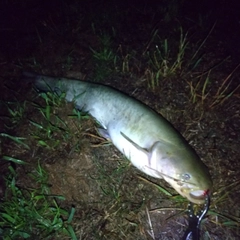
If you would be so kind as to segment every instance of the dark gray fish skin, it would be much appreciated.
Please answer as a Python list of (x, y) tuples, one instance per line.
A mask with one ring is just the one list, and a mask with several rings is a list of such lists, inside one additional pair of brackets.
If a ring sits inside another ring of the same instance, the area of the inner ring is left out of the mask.
[(28, 73), (24, 73), (24, 78), (33, 82), (36, 88), (40, 91), (45, 91), (65, 92), (67, 102), (74, 102), (77, 109), (87, 112), (95, 118), (104, 127), (99, 131), (104, 137), (109, 138), (116, 147), (141, 171), (153, 177), (165, 179), (178, 193), (185, 197), (190, 201), (194, 203), (200, 204), (204, 203), (206, 193), (210, 191), (212, 187), (212, 181), (208, 170), (195, 152), (186, 141), (165, 118), (137, 100), (126, 95), (110, 87), (99, 84), (64, 78), (56, 78)]

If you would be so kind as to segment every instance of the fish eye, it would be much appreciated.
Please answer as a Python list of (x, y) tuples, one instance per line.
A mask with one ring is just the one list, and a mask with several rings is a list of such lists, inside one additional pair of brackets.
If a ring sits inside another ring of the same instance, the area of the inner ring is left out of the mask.
[(182, 179), (185, 181), (189, 180), (191, 178), (190, 174), (186, 173), (182, 175)]

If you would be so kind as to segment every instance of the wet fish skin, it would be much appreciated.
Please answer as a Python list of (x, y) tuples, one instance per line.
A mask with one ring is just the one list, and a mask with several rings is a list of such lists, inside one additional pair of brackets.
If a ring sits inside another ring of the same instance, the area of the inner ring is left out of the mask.
[(24, 78), (34, 82), (35, 87), (40, 91), (44, 91), (65, 92), (67, 102), (74, 102), (77, 109), (88, 113), (94, 117), (104, 128), (99, 130), (102, 136), (111, 140), (114, 145), (131, 161), (133, 165), (143, 172), (153, 177), (165, 179), (177, 192), (190, 201), (194, 203), (201, 204), (205, 202), (205, 195), (212, 189), (212, 181), (208, 170), (195, 152), (181, 135), (165, 118), (134, 98), (128, 96), (123, 93), (108, 86), (83, 81), (64, 78), (56, 78), (28, 73), (24, 73)]

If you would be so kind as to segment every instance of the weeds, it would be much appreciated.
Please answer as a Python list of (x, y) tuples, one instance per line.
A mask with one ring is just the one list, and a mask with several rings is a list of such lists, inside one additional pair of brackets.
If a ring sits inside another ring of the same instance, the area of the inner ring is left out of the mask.
[[(148, 67), (145, 71), (145, 75), (148, 83), (148, 87), (153, 90), (159, 86), (159, 82), (164, 79), (174, 77), (188, 76), (194, 70), (197, 68), (202, 60), (203, 56), (199, 56), (200, 51), (215, 28), (216, 22), (215, 22), (210, 30), (207, 35), (198, 46), (196, 50), (189, 59), (185, 59), (185, 55), (189, 45), (188, 33), (183, 34), (183, 30), (180, 26), (179, 30), (180, 32), (180, 37), (176, 48), (176, 44), (170, 44), (170, 40), (166, 38), (162, 41), (158, 34), (158, 30), (154, 30), (143, 54), (147, 56), (149, 60)], [(160, 44), (156, 44), (153, 52), (148, 49), (150, 49), (150, 45), (157, 41), (154, 39), (156, 38), (160, 39)]]
[(207, 88), (210, 84), (210, 75), (211, 71), (209, 71), (206, 78), (202, 84), (201, 78), (195, 86), (193, 86), (193, 81), (189, 81), (188, 83), (190, 87), (191, 100), (190, 98), (190, 100), (194, 103), (201, 101), (201, 105), (203, 105), (206, 99), (209, 94), (209, 91), (207, 91)]
[(104, 46), (102, 50), (98, 51), (94, 50), (91, 48), (90, 48), (93, 54), (93, 57), (99, 61), (104, 61), (106, 63), (113, 61), (114, 57), (113, 51), (106, 46)]
[(26, 164), (26, 162), (20, 159), (15, 158), (10, 156), (2, 156), (2, 159), (5, 160), (10, 161), (17, 164), (23, 164), (21, 165)]
[(5, 137), (10, 139), (16, 143), (21, 145), (25, 147), (26, 149), (30, 149), (30, 147), (21, 140), (25, 140), (27, 138), (13, 136), (6, 133), (0, 133), (1, 138), (2, 137)]
[(101, 46), (99, 51), (97, 51), (93, 49), (90, 47), (91, 52), (92, 50), (93, 56), (96, 60), (106, 62), (104, 63), (109, 63), (114, 60), (115, 56), (115, 55), (112, 49), (112, 39), (109, 35), (105, 34), (101, 34), (100, 41)]
[(117, 60), (117, 56), (114, 52), (112, 48), (112, 39), (109, 35), (105, 34), (101, 34), (100, 39), (100, 45), (101, 45), (99, 50), (95, 50), (90, 47), (90, 49), (92, 53), (96, 63), (95, 71), (96, 71), (95, 75), (95, 79), (97, 80), (101, 80), (108, 76), (113, 71), (112, 68), (113, 67), (116, 65)]
[(200, 63), (201, 60), (202, 59), (197, 57), (200, 51), (205, 44), (207, 40), (213, 31), (215, 27), (216, 23), (217, 22), (215, 22), (210, 30), (207, 35), (199, 45), (197, 49), (194, 53), (190, 59), (188, 65), (188, 69), (190, 65), (191, 66), (192, 66), (190, 71), (194, 70), (199, 63)]
[(47, 93), (42, 93), (41, 95), (45, 101), (45, 106), (42, 106), (34, 103), (34, 105), (39, 111), (44, 118), (45, 122), (44, 123), (40, 123), (32, 120), (29, 120), (30, 123), (37, 128), (41, 132), (36, 132), (31, 135), (37, 140), (39, 145), (50, 149), (54, 148), (60, 144), (60, 140), (53, 137), (53, 135), (59, 132), (64, 136), (68, 135), (68, 128), (65, 122), (56, 114), (54, 114), (54, 108), (58, 107), (62, 104), (63, 100), (65, 97), (65, 93), (63, 93), (59, 96), (58, 94), (49, 92)]
[[(180, 29), (180, 37), (178, 45), (178, 49), (176, 55), (172, 57), (172, 53), (175, 52), (174, 47), (169, 45), (169, 41), (168, 39), (164, 39), (160, 44), (155, 46), (155, 50), (153, 52), (147, 51), (147, 55), (149, 59), (149, 67), (146, 69), (145, 74), (147, 79), (148, 85), (149, 88), (154, 90), (155, 88), (159, 86), (159, 81), (162, 79), (175, 75), (182, 69), (182, 65), (184, 60), (184, 55), (188, 44), (187, 37), (187, 33), (183, 35), (183, 31), (181, 27)], [(155, 31), (147, 47), (147, 49), (152, 42), (153, 42), (153, 37), (154, 39), (157, 35), (157, 31)]]
[[(116, 70), (124, 74), (133, 74), (134, 71), (136, 75), (139, 71), (140, 73), (141, 63), (136, 57), (137, 53), (135, 50), (131, 49), (123, 49), (123, 46), (120, 44), (118, 47), (117, 52), (119, 56), (115, 58), (118, 61), (114, 61), (114, 65)], [(135, 62), (137, 64), (132, 64)]]
[[(44, 93), (40, 93), (40, 96), (44, 99), (47, 106), (52, 106), (59, 107), (62, 103), (64, 100), (66, 96), (66, 94), (64, 93), (60, 93), (60, 96), (58, 93), (52, 92), (42, 92)], [(49, 116), (48, 117), (49, 119)]]
[[(26, 139), (22, 137), (18, 137), (10, 135), (6, 133), (0, 133), (0, 137), (9, 139), (14, 142), (14, 143), (24, 147), (24, 148), (29, 150), (30, 149), (29, 145), (28, 145), (22, 141)], [(2, 148), (0, 148), (0, 154), (2, 159), (5, 160), (18, 164), (26, 164), (26, 162), (20, 159), (16, 158), (12, 156), (5, 155), (1, 155), (3, 154), (2, 152)], [(0, 142), (1, 144), (1, 140), (0, 138)]]
[(222, 104), (228, 99), (237, 91), (240, 86), (240, 85), (237, 85), (233, 90), (229, 90), (232, 82), (231, 80), (229, 81), (233, 74), (238, 68), (240, 64), (225, 78), (217, 89), (213, 86), (214, 84), (210, 77), (211, 71), (212, 70), (209, 70), (205, 79), (206, 80), (201, 80), (204, 75), (201, 75), (200, 79), (196, 84), (194, 87), (192, 80), (188, 82), (188, 83), (190, 87), (190, 93), (191, 97), (190, 100), (194, 103), (196, 103), (200, 101), (202, 107), (207, 105), (208, 109), (212, 109), (217, 106)]
[(232, 81), (229, 81), (229, 80), (232, 76), (235, 71), (237, 70), (240, 65), (239, 63), (234, 70), (224, 79), (222, 83), (218, 88), (217, 92), (216, 93), (213, 97), (213, 100), (209, 107), (210, 109), (218, 105), (220, 105), (232, 96), (237, 90), (240, 86), (240, 83), (234, 90), (230, 90), (229, 92), (229, 88)]
[(240, 217), (236, 217), (236, 216), (222, 214), (218, 212), (210, 209), (208, 213), (211, 218), (211, 220), (213, 223), (222, 227), (239, 228), (240, 228)]
[(124, 178), (124, 172), (126, 172), (126, 168), (129, 167), (129, 162), (127, 161), (124, 163), (120, 163), (118, 167), (112, 171), (111, 175), (110, 173), (106, 171), (105, 167), (98, 163), (97, 162), (95, 163), (98, 170), (98, 178), (96, 179), (100, 185), (100, 187), (102, 191), (109, 199), (119, 202), (120, 199), (122, 194), (121, 191), (121, 185)]
[(9, 116), (7, 117), (11, 122), (11, 126), (5, 124), (5, 127), (9, 129), (11, 129), (15, 127), (20, 123), (23, 118), (26, 107), (27, 100), (22, 103), (18, 102), (20, 101), (16, 101), (14, 102), (9, 102), (5, 103), (5, 105), (9, 114)]
[(1, 234), (5, 240), (16, 239), (22, 238), (23, 239), (34, 239), (32, 238), (50, 239), (54, 236), (63, 235), (67, 235), (72, 239), (77, 239), (75, 234), (71, 225), (75, 210), (73, 207), (70, 212), (70, 213), (61, 207), (57, 202), (65, 199), (61, 196), (55, 196), (49, 195), (49, 189), (47, 183), (47, 175), (40, 165), (39, 163), (36, 171), (31, 176), (33, 180), (39, 186), (36, 188), (21, 188), (17, 183), (17, 173), (10, 165), (8, 178), (6, 180), (7, 188), (4, 199), (0, 206), (0, 226)]

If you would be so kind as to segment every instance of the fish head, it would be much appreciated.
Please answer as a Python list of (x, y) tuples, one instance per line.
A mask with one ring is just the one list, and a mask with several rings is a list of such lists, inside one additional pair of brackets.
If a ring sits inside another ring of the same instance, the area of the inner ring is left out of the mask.
[(212, 187), (212, 183), (210, 175), (207, 168), (192, 148), (181, 138), (175, 142), (179, 144), (174, 144), (164, 141), (156, 141), (151, 147), (146, 149), (141, 147), (131, 139), (123, 133), (121, 132), (122, 136), (127, 140), (141, 152), (147, 155), (148, 163), (139, 169), (147, 174), (154, 177), (162, 178), (166, 181), (181, 195), (186, 198), (191, 202), (198, 204), (202, 204), (205, 203), (206, 195), (209, 194)]
[(164, 179), (181, 195), (186, 198), (191, 202), (197, 204), (203, 204), (205, 203), (206, 195), (210, 193), (211, 185), (211, 179), (209, 182), (205, 180), (206, 181), (201, 181), (203, 182), (196, 180), (198, 179), (200, 180), (202, 178), (198, 178), (193, 174), (189, 174), (189, 170), (188, 173), (185, 173), (181, 175), (180, 173), (176, 173), (176, 178), (174, 178), (167, 176), (163, 176)]
[(207, 168), (195, 152), (190, 146), (186, 145), (179, 147), (168, 143), (156, 142), (153, 146), (151, 150), (150, 162), (151, 164), (150, 168), (155, 170), (155, 172), (158, 176), (166, 181), (181, 195), (186, 198), (191, 202), (198, 204), (203, 204), (205, 201), (206, 195), (210, 193), (212, 186), (212, 181), (209, 172)]

